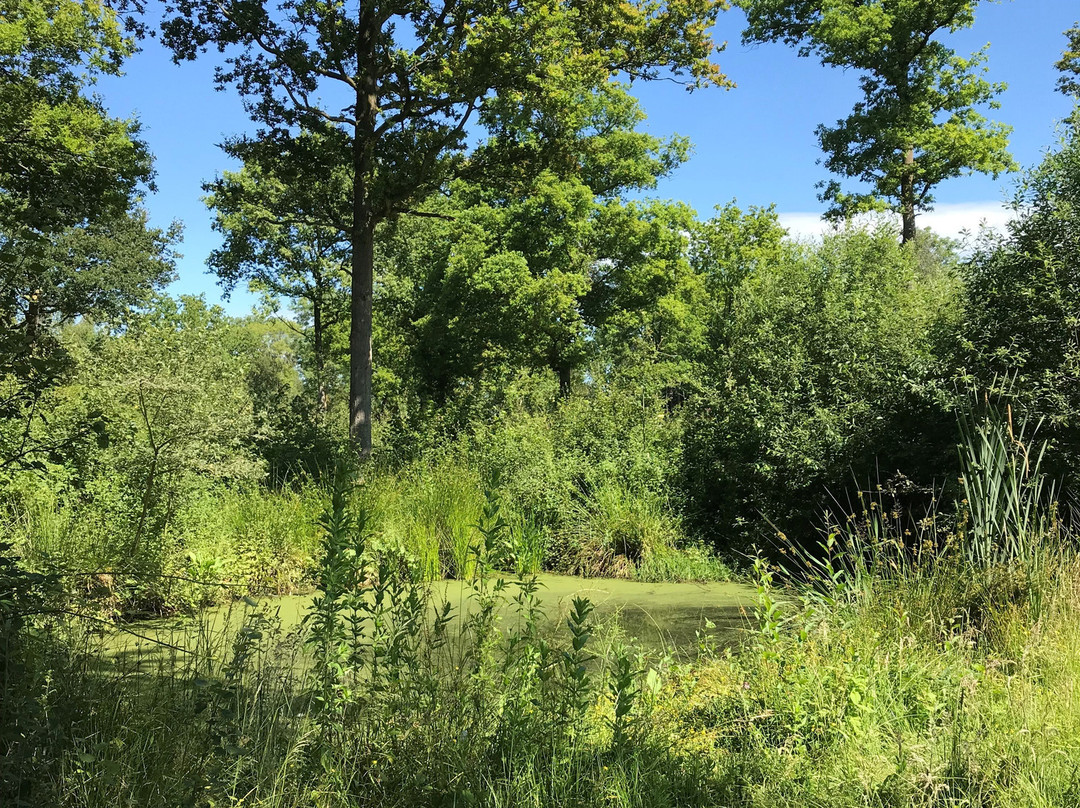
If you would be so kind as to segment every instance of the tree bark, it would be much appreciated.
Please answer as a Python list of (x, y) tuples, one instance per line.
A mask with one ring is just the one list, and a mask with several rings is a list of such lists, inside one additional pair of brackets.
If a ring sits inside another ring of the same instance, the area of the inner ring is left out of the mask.
[(41, 290), (34, 290), (28, 295), (28, 300), (26, 318), (26, 329), (27, 341), (31, 351), (36, 351), (43, 327), (43, 316), (41, 311), (40, 300)]
[(374, 237), (373, 228), (370, 224), (357, 228), (359, 233), (354, 232), (353, 244), (350, 340), (350, 438), (361, 459), (369, 459), (372, 449), (372, 342)]
[(362, 460), (370, 458), (372, 450), (372, 304), (373, 293), (375, 216), (369, 188), (378, 106), (377, 84), (374, 72), (376, 29), (376, 19), (368, 3), (362, 11), (357, 39), (356, 128), (352, 146), (353, 170), (353, 216), (351, 238), (352, 283), (350, 305), (350, 436), (354, 449)]
[(571, 368), (567, 365), (563, 365), (558, 368), (560, 398), (567, 399), (571, 396), (571, 389), (572, 379)]
[(902, 243), (906, 244), (914, 239), (916, 235), (915, 188), (915, 164), (914, 149), (910, 147), (904, 152), (904, 166), (901, 178)]
[(322, 285), (317, 283), (315, 294), (312, 299), (313, 333), (313, 348), (315, 363), (317, 404), (320, 426), (323, 421), (323, 417), (328, 409), (328, 400), (325, 382), (325, 372), (324, 341), (322, 315)]

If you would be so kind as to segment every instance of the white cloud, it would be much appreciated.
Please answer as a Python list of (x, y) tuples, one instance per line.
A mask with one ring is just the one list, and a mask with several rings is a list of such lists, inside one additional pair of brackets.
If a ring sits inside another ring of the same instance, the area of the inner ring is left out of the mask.
[[(919, 228), (928, 228), (943, 236), (960, 239), (965, 231), (974, 236), (982, 225), (994, 230), (1003, 231), (1007, 222), (1014, 216), (1013, 212), (1001, 203), (995, 201), (937, 205), (934, 210), (921, 214), (917, 219)], [(824, 221), (819, 213), (805, 212), (778, 213), (781, 224), (788, 229), (791, 236), (797, 238), (817, 238), (833, 230), (833, 225)], [(899, 231), (899, 217), (889, 216), (894, 222)]]
[(781, 225), (787, 229), (792, 238), (817, 238), (832, 230), (832, 225), (824, 221), (819, 213), (798, 212), (788, 213), (780, 212), (778, 216)]
[(920, 227), (927, 227), (942, 235), (958, 239), (964, 230), (974, 235), (982, 225), (997, 231), (1004, 231), (1007, 224), (1014, 216), (1014, 211), (999, 202), (975, 202), (935, 206), (935, 210), (923, 214), (919, 223)]

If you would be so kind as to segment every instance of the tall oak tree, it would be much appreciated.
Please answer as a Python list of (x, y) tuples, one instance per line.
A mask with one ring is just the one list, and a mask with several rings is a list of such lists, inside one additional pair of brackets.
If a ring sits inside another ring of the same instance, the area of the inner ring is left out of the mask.
[(839, 216), (880, 208), (885, 199), (902, 215), (902, 241), (909, 242), (916, 234), (916, 214), (933, 203), (933, 189), (946, 179), (977, 171), (995, 176), (1015, 166), (1007, 150), (1010, 127), (990, 121), (978, 111), (979, 106), (995, 106), (994, 99), (1005, 87), (984, 80), (985, 49), (964, 59), (937, 39), (942, 34), (972, 26), (977, 0), (737, 0), (748, 16), (743, 38), (746, 43), (782, 42), (798, 48), (799, 56), (818, 56), (823, 64), (858, 70), (863, 97), (849, 116), (832, 127), (819, 125), (817, 133), (829, 170), (869, 185), (869, 192), (847, 193), (836, 180), (824, 184), (821, 200), (832, 204), (831, 215)]
[(600, 87), (616, 75), (640, 80), (669, 75), (691, 87), (725, 83), (711, 57), (715, 48), (708, 31), (726, 0), (631, 0), (615, 4), (606, 0), (376, 0), (351, 6), (322, 0), (176, 0), (169, 6), (162, 36), (177, 60), (193, 59), (210, 44), (226, 55), (216, 74), (219, 86), (236, 85), (264, 140), (295, 134), (298, 130), (343, 132), (341, 162), (351, 169), (350, 433), (361, 456), (370, 455), (372, 443), (372, 309), (376, 226), (412, 209), (433, 191), (444, 186), (467, 166), (469, 138), (478, 129), (522, 128), (539, 115), (554, 113), (583, 86)]

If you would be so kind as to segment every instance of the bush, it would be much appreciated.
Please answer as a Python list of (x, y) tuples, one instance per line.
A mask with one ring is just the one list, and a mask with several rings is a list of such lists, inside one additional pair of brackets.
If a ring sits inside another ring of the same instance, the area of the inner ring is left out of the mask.
[(648, 492), (635, 495), (615, 480), (599, 484), (577, 503), (565, 531), (564, 541), (567, 547), (567, 571), (593, 577), (607, 575), (619, 577), (633, 577), (637, 566), (646, 558), (674, 547), (680, 536), (677, 523), (658, 498)]
[(698, 527), (720, 542), (738, 543), (772, 534), (776, 527), (790, 534), (811, 535), (810, 525), (832, 496), (840, 496), (850, 480), (891, 476), (897, 470), (927, 482), (952, 465), (954, 424), (950, 411), (938, 403), (939, 346), (957, 314), (957, 283), (946, 256), (928, 262), (924, 252), (899, 246), (891, 229), (848, 229), (815, 245), (790, 245), (780, 260), (759, 265), (733, 289), (730, 310), (713, 328), (703, 390), (690, 404), (681, 479), (688, 500), (688, 513)]
[(966, 316), (958, 361), (964, 370), (963, 380), (977, 389), (1006, 395), (1034, 424), (1043, 421), (1043, 434), (1051, 440), (1046, 469), (1073, 482), (1080, 463), (1080, 424), (1074, 416), (1080, 408), (1080, 341), (1076, 338), (1080, 322), (1080, 114), (1067, 121), (1062, 147), (1029, 172), (1018, 189), (1013, 204), (1015, 215), (1003, 237), (986, 236), (965, 270)]

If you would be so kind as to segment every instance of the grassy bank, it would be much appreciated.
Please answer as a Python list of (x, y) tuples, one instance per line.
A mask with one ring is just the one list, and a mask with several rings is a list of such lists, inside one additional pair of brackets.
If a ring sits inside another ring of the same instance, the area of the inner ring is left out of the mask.
[[(93, 599), (103, 610), (132, 617), (188, 610), (245, 596), (311, 591), (321, 558), (317, 534), (318, 517), (328, 502), (328, 490), (311, 482), (284, 489), (206, 484), (203, 480), (185, 480), (156, 501), (153, 529), (139, 530), (142, 497), (111, 488), (105, 481), (94, 481), (88, 488), (56, 490), (29, 476), (8, 490), (0, 517), (9, 540), (30, 569), (63, 573), (70, 596)], [(730, 580), (732, 570), (714, 554), (689, 540), (675, 511), (649, 488), (631, 488), (614, 480), (586, 490), (557, 492), (561, 508), (544, 510), (517, 497), (512, 485), (493, 484), (477, 466), (453, 456), (440, 461), (417, 463), (393, 470), (374, 470), (351, 492), (352, 503), (367, 512), (375, 548), (401, 553), (425, 580), (470, 577), (476, 567), (471, 548), (478, 544), (485, 508), (498, 501), (505, 527), (488, 560), (500, 571), (524, 574), (546, 571), (651, 581)]]
[[(537, 580), (520, 558), (517, 514), (489, 491), (473, 499), (466, 472), (356, 489), (339, 483), (311, 535), (313, 599), (300, 629), (284, 631), (276, 614), (247, 599), (242, 627), (223, 635), (204, 630), (198, 642), (104, 653), (95, 618), (75, 620), (64, 576), (43, 578), (1, 551), (0, 738), (2, 804), (76, 806), (559, 806), (831, 806), (1028, 808), (1074, 805), (1080, 797), (1080, 562), (1075, 537), (1059, 518), (1055, 492), (1039, 471), (1040, 448), (1018, 423), (991, 413), (965, 420), (957, 501), (946, 507), (935, 498), (923, 518), (908, 516), (885, 489), (862, 493), (849, 513), (838, 514), (815, 547), (789, 542), (772, 562), (759, 556), (752, 567), (758, 595), (742, 641), (724, 645), (708, 626), (699, 634), (693, 662), (639, 648), (616, 624), (597, 622), (590, 601), (576, 597), (554, 634), (543, 614)], [(443, 603), (425, 582), (448, 566), (467, 583), (468, 604)], [(642, 504), (598, 497), (593, 507), (648, 525)], [(583, 507), (576, 535), (600, 535), (618, 519), (599, 520)]]
[[(407, 554), (378, 544), (377, 521), (340, 494), (321, 525), (318, 593), (301, 633), (284, 635), (271, 614), (248, 606), (245, 626), (224, 644), (168, 653), (160, 670), (124, 656), (103, 663), (83, 625), (58, 618), (6, 622), (4, 701), (5, 805), (390, 806), (438, 805), (799, 806), (1064, 806), (1080, 799), (1080, 562), (1068, 538), (1052, 520), (1014, 546), (1019, 552), (991, 560), (969, 552), (979, 530), (924, 522), (924, 533), (908, 536), (873, 507), (823, 538), (821, 550), (780, 570), (757, 563), (758, 609), (745, 643), (725, 650), (702, 632), (696, 662), (685, 664), (642, 652), (594, 623), (588, 601), (576, 600), (559, 635), (542, 630), (531, 576), (496, 577), (489, 561), (509, 527), (491, 506), (478, 521), (469, 618), (458, 622), (421, 587), (422, 571)], [(508, 604), (520, 620), (497, 619)]]

